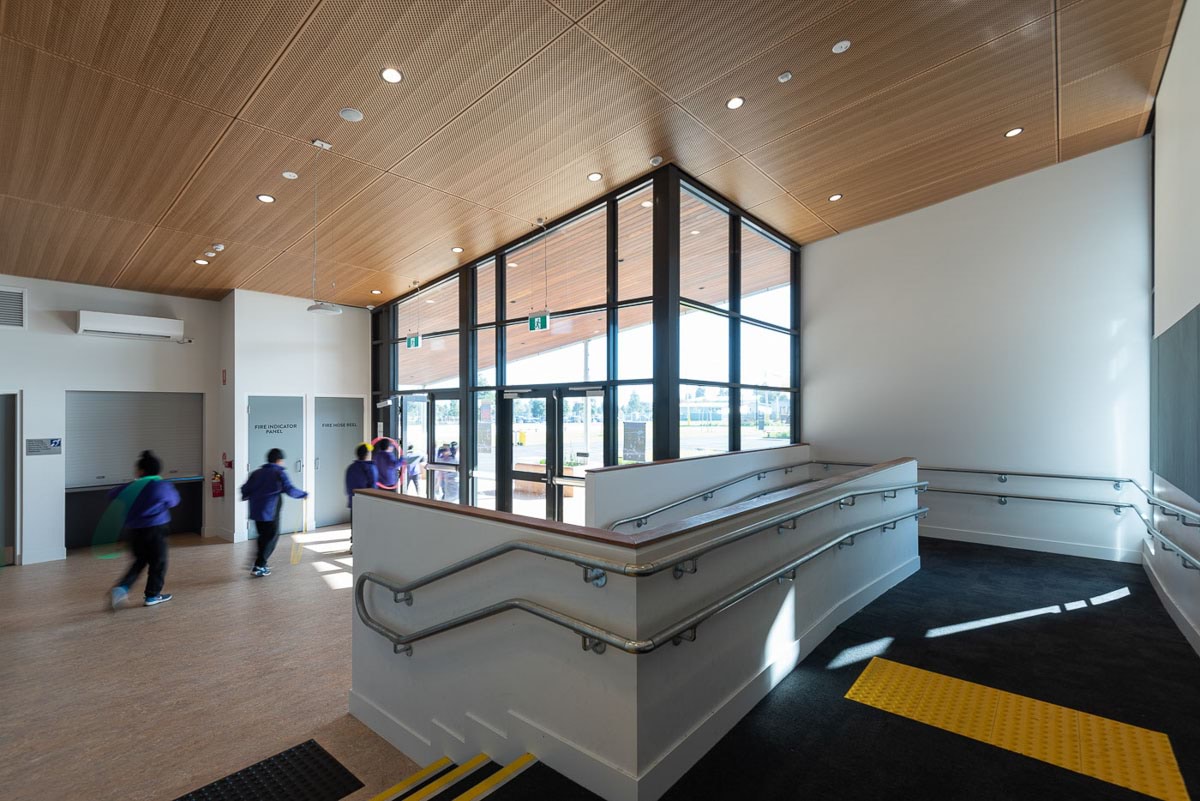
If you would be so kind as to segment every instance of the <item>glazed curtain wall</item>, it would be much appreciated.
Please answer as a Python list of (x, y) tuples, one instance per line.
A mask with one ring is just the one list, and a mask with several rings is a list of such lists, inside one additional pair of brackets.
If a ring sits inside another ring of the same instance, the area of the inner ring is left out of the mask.
[[(494, 506), (497, 458), (515, 434), (502, 423), (523, 390), (553, 388), (602, 393), (603, 403), (572, 399), (565, 413), (603, 426), (605, 465), (791, 444), (798, 438), (799, 312), (799, 247), (669, 165), (572, 214), (375, 310), (372, 340), (377, 426), (390, 435), (399, 433), (403, 397), (457, 397), (466, 412), (459, 416), (464, 501)], [(530, 319), (548, 313), (548, 329), (531, 330)]]

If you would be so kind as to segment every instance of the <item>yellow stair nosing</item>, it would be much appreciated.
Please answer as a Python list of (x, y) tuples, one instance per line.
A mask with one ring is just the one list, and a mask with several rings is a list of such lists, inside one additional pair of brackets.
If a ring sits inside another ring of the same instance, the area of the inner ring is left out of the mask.
[(535, 756), (527, 752), (452, 801), (477, 801), (494, 791), (518, 775), (537, 761)]
[(447, 757), (443, 757), (411, 775), (392, 787), (374, 796), (370, 801), (391, 801), (398, 795), (423, 782), (430, 776), (434, 775), (454, 763)]
[(404, 801), (425, 801), (435, 796), (445, 789), (474, 772), (491, 760), (486, 754), (480, 753), (467, 762), (423, 787)]

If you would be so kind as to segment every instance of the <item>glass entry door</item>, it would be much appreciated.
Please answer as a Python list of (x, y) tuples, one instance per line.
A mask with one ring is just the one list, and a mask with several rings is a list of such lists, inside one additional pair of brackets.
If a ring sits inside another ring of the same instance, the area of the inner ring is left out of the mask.
[(428, 461), (429, 425), (429, 400), (426, 394), (402, 396), (401, 407), (401, 444), (404, 451), (404, 463), (401, 469), (401, 488), (403, 493), (427, 497), (427, 487), (425, 465)]
[(604, 465), (604, 408), (602, 390), (562, 389), (509, 393), (512, 430), (511, 445), (511, 509), (514, 513), (582, 525), (585, 520), (584, 478), (587, 471)]
[(460, 401), (457, 394), (428, 393), (402, 396), (401, 419), (401, 439), (405, 452), (405, 464), (403, 478), (403, 493), (455, 503), (459, 503), (460, 473)]
[(547, 423), (554, 418), (548, 413), (554, 402), (553, 392), (529, 392), (525, 393), (506, 393), (506, 398), (510, 398), (511, 432), (510, 462), (511, 470), (511, 511), (517, 514), (547, 519), (555, 519), (555, 509), (549, 489), (548, 463), (554, 450), (552, 440), (555, 428)]
[(585, 476), (588, 470), (604, 466), (604, 411), (603, 394), (600, 389), (581, 392), (570, 391), (559, 393), (559, 401), (556, 405), (557, 429), (556, 443), (557, 447), (556, 468), (551, 480), (556, 490), (559, 520), (578, 525), (585, 524)]

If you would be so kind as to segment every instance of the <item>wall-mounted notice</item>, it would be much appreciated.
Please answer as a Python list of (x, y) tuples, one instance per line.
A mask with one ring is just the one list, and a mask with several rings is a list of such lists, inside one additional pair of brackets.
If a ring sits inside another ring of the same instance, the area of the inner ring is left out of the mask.
[(36, 439), (26, 439), (26, 456), (51, 455), (57, 455), (62, 453), (62, 438), (36, 438)]

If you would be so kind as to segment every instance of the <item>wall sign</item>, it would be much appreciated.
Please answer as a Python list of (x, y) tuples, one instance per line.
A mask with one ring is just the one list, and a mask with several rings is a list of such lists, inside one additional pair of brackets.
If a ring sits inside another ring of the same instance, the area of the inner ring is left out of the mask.
[(36, 439), (26, 439), (26, 456), (52, 455), (57, 455), (62, 453), (62, 438), (36, 438)]
[(414, 335), (410, 335), (406, 337), (406, 349), (419, 349), (421, 346), (421, 334), (416, 334)]
[(535, 331), (548, 330), (550, 318), (548, 311), (543, 311), (529, 315), (528, 322), (528, 331)]

